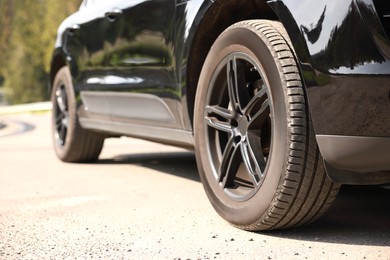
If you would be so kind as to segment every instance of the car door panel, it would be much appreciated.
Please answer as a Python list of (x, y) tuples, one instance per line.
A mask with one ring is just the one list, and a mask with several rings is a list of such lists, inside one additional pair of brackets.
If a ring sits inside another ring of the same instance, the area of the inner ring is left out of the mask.
[[(102, 111), (99, 105), (103, 98), (108, 106), (108, 112), (112, 121), (126, 123), (130, 123), (136, 121), (141, 124), (157, 124), (163, 126), (181, 129), (180, 116), (177, 112), (178, 103), (181, 95), (179, 85), (175, 79), (173, 67), (173, 22), (175, 7), (173, 0), (155, 0), (153, 1), (117, 1), (108, 8), (101, 7), (95, 14), (94, 18), (80, 26), (81, 41), (84, 46), (80, 56), (80, 75), (78, 83), (83, 103), (88, 105), (86, 111), (81, 111), (81, 115), (90, 117)], [(149, 104), (152, 109), (160, 108), (160, 111), (146, 110), (139, 110), (139, 102)]]

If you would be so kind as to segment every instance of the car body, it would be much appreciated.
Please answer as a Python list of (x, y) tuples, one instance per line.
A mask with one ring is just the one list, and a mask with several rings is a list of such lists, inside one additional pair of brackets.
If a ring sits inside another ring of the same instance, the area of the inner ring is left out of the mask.
[[(278, 43), (262, 29), (268, 22), (241, 22), (255, 20), (270, 21), (269, 30), (275, 28), (286, 41), (293, 64), (287, 66), (297, 70), (300, 97), (306, 105), (304, 121), (313, 126), (315, 137), (329, 177), (335, 182), (347, 184), (376, 184), (390, 182), (390, 17), (390, 10), (384, 0), (269, 0), (251, 0), (245, 1), (223, 0), (139, 0), (135, 1), (111, 0), (83, 1), (79, 11), (67, 18), (59, 27), (51, 67), (51, 88), (55, 89), (57, 75), (62, 68), (67, 67), (72, 90), (53, 97), (54, 106), (61, 110), (63, 100), (74, 99), (74, 110), (67, 108), (53, 119), (54, 136), (67, 136), (73, 134), (69, 127), (56, 129), (55, 119), (68, 124), (67, 113), (74, 113), (77, 127), (95, 135), (99, 135), (100, 149), (104, 138), (125, 135), (197, 150), (197, 158), (203, 183), (208, 182), (207, 167), (202, 161), (211, 159), (202, 157), (203, 149), (213, 150), (202, 140), (219, 139), (202, 125), (202, 115), (196, 120), (198, 111), (229, 122), (234, 126), (233, 137), (238, 140), (234, 149), (241, 147), (241, 159), (245, 162), (245, 143), (251, 119), (239, 104), (236, 115), (227, 115), (218, 110), (202, 109), (203, 102), (210, 107), (213, 94), (219, 100), (223, 99), (223, 88), (219, 90), (213, 85), (203, 92), (199, 88), (211, 81), (219, 81), (219, 67), (229, 70), (229, 66), (249, 66), (246, 74), (258, 69), (257, 82), (264, 79), (270, 86), (273, 80), (267, 78), (269, 68), (256, 58), (263, 54), (251, 56), (255, 49), (251, 42), (243, 40), (246, 47), (230, 60), (221, 56), (226, 43), (230, 38), (242, 35), (251, 36), (250, 30), (259, 30), (259, 42), (268, 42), (270, 53), (285, 54), (277, 51)], [(222, 195), (209, 195), (215, 187), (211, 184), (205, 189), (218, 212), (230, 222), (244, 229), (263, 229), (282, 228), (310, 222), (316, 218), (268, 227), (252, 225), (253, 219), (236, 221), (235, 214), (218, 205), (225, 195), (234, 201), (241, 200), (237, 194), (226, 192)], [(269, 85), (265, 99), (271, 100), (270, 115), (260, 123), (265, 133), (265, 120), (271, 121), (272, 137), (267, 137), (271, 146), (276, 144), (277, 126), (277, 95)], [(235, 107), (231, 97), (223, 107), (230, 112)], [(265, 177), (264, 183), (260, 182), (254, 193), (260, 192), (268, 181)], [(276, 57), (279, 70), (284, 63), (284, 57)], [(291, 101), (286, 109), (292, 113), (296, 110)], [(216, 74), (209, 74), (205, 65), (213, 67)], [(63, 161), (81, 161), (85, 159), (67, 159), (60, 156)], [(250, 201), (253, 195), (242, 197), (242, 201)], [(101, 150), (97, 152), (88, 159), (96, 159)], [(225, 149), (226, 141), (215, 149)], [(220, 64), (213, 65), (213, 59), (220, 59)], [(248, 160), (247, 168), (257, 164)], [(273, 182), (277, 191), (278, 176)], [(289, 123), (296, 117), (287, 115)], [(290, 170), (291, 164), (279, 171)], [(209, 117), (209, 125), (217, 128)], [(302, 206), (294, 206), (297, 213)], [(281, 71), (286, 78), (291, 74)], [(273, 211), (268, 208), (268, 219)], [(294, 149), (290, 143), (291, 158)], [(240, 45), (232, 40), (231, 46)], [(257, 221), (265, 216), (256, 215)], [(292, 82), (285, 78), (285, 85)], [(289, 136), (296, 130), (289, 129)], [(263, 148), (264, 158), (268, 156)]]

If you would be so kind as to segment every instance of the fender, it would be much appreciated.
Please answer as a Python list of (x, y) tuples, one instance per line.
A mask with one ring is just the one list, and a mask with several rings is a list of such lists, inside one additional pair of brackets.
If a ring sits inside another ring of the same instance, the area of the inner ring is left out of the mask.
[[(374, 37), (379, 38), (371, 33), (376, 32), (377, 34), (384, 35), (383, 28), (381, 28), (379, 20), (373, 8), (372, 0), (359, 0), (359, 6), (357, 1), (353, 0), (346, 0), (341, 2), (336, 0), (306, 1), (282, 0), (275, 0), (267, 2), (274, 10), (286, 28), (291, 39), (298, 57), (302, 63), (310, 63), (314, 69), (329, 74), (356, 74), (355, 68), (363, 66), (368, 62), (384, 63), (386, 58), (376, 44), (379, 40), (373, 41)], [(360, 10), (364, 10), (366, 19), (364, 19)], [(370, 28), (367, 27), (367, 23), (371, 18)], [(369, 14), (367, 9), (373, 10)], [(369, 70), (368, 66), (365, 71)]]
[(330, 178), (337, 182), (352, 184), (382, 183), (390, 181), (389, 173), (390, 165), (388, 157), (390, 153), (390, 118), (388, 114), (390, 110), (390, 87), (389, 83), (390, 67), (390, 47), (388, 35), (389, 29), (386, 24), (381, 22), (388, 16), (389, 11), (381, 6), (375, 6), (375, 0), (320, 0), (316, 1), (296, 0), (273, 0), (268, 2), (284, 25), (291, 39), (297, 58), (306, 91), (310, 113), (315, 130), (318, 146), (324, 159), (326, 168)]
[[(375, 9), (372, 0), (321, 0), (317, 1), (293, 0), (273, 0), (268, 2), (286, 28), (294, 47), (307, 93), (313, 123), (317, 134), (359, 136), (364, 135), (382, 137), (390, 136), (388, 111), (390, 111), (388, 76), (390, 72), (390, 63), (387, 55), (390, 45)], [(374, 124), (375, 120), (384, 124)], [(359, 105), (349, 105), (353, 103)]]

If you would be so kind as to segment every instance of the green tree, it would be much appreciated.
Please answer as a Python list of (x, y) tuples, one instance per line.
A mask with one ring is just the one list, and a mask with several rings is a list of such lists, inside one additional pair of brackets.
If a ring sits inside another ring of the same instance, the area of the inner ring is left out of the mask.
[(10, 1), (0, 0), (0, 8), (1, 12), (0, 17), (0, 86), (2, 86), (4, 82), (4, 76), (5, 72), (4, 69), (6, 65), (7, 55), (7, 50), (9, 45), (9, 41), (12, 29), (11, 25), (12, 21), (12, 1)]
[[(76, 10), (82, 0), (67, 0), (65, 3), (57, 0), (0, 0), (1, 15), (0, 26), (1, 33), (0, 44), (0, 74), (5, 78), (4, 87), (6, 98), (10, 103), (24, 103), (44, 100), (48, 98), (47, 85), (51, 52), (52, 52), (57, 28), (62, 20), (68, 15)], [(5, 11), (8, 15), (3, 16)]]
[(51, 0), (46, 0), (47, 6), (48, 6), (45, 19), (46, 24), (46, 28), (42, 36), (42, 40), (45, 44), (46, 49), (44, 58), (45, 68), (46, 71), (49, 71), (50, 67), (52, 53), (56, 35), (58, 27), (64, 18), (78, 9), (80, 5), (82, 0), (69, 0), (65, 1)]

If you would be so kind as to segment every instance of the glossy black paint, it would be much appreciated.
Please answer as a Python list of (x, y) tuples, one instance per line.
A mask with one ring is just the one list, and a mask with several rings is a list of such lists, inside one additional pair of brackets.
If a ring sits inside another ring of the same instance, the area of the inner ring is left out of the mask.
[[(270, 3), (281, 18), (289, 34), (300, 62), (302, 73), (306, 84), (311, 113), (317, 134), (390, 137), (390, 116), (389, 88), (390, 62), (382, 50), (389, 48), (389, 41), (383, 38), (384, 32), (377, 20), (378, 18), (368, 1), (358, 1), (351, 0), (339, 1), (335, 0), (309, 1), (282, 0)], [(383, 39), (381, 46), (375, 39)], [(365, 21), (376, 21), (371, 23)]]
[(358, 5), (363, 19), (367, 27), (370, 31), (376, 45), (384, 55), (388, 58), (390, 58), (390, 47), (389, 43), (388, 32), (390, 29), (389, 22), (389, 18), (383, 17), (390, 14), (390, 8), (387, 1), (383, 0), (377, 0), (375, 5), (374, 0), (357, 0)]
[[(129, 92), (146, 93), (172, 100), (180, 100), (180, 90), (176, 80), (174, 66), (174, 46), (173, 42), (175, 5), (171, 0), (162, 1), (139, 1), (135, 5), (134, 1), (118, 1), (107, 9), (104, 4), (101, 9), (94, 9), (89, 19), (77, 24), (79, 28), (73, 35), (68, 35), (69, 39), (66, 43), (66, 48), (73, 54), (79, 69), (75, 78), (76, 91), (113, 92)], [(81, 17), (91, 9), (86, 8), (80, 12)], [(175, 111), (175, 104), (170, 104), (171, 110)], [(123, 121), (129, 120), (124, 117), (116, 120)], [(140, 16), (141, 13), (148, 13), (148, 16)], [(110, 113), (110, 117), (116, 116)], [(149, 21), (159, 21), (158, 23)]]
[[(211, 2), (207, 1), (190, 1), (156, 0), (154, 1), (115, 1), (109, 4), (102, 1), (96, 6), (82, 9), (63, 22), (58, 32), (52, 67), (52, 78), (59, 67), (58, 63), (69, 66), (74, 80), (75, 90), (80, 106), (79, 112), (81, 117), (110, 121), (117, 121), (130, 124), (134, 119), (123, 117), (114, 117), (108, 110), (100, 109), (98, 114), (84, 108), (80, 93), (84, 91), (101, 92), (112, 92), (145, 93), (157, 96), (162, 99), (174, 116), (176, 122), (160, 123), (160, 126), (173, 128), (190, 130), (191, 126), (187, 114), (185, 81), (186, 71), (190, 42), (194, 35), (194, 28)], [(156, 125), (156, 122), (149, 122), (147, 119), (140, 123)]]
[[(114, 0), (101, 2), (90, 8), (83, 8), (63, 22), (59, 29), (52, 62), (52, 79), (61, 66), (69, 66), (74, 82), (80, 120), (85, 128), (109, 132), (115, 135), (129, 135), (161, 142), (189, 147), (193, 146), (192, 129), (193, 107), (198, 78), (202, 64), (212, 43), (222, 31), (234, 22), (247, 19), (269, 19), (281, 21), (290, 37), (300, 68), (307, 94), (311, 115), (317, 135), (328, 136), (390, 137), (390, 48), (388, 24), (384, 17), (388, 10), (382, 8), (384, 0), (270, 0), (250, 0), (238, 2), (234, 0), (141, 0), (134, 1)], [(140, 109), (135, 101), (152, 103), (149, 107)], [(153, 117), (153, 109), (162, 108), (161, 116)], [(118, 93), (122, 93), (121, 100), (117, 99)]]

